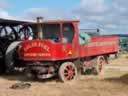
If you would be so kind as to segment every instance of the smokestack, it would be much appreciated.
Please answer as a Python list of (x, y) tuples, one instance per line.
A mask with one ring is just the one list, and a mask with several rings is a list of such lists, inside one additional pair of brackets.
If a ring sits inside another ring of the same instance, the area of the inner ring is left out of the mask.
[(43, 31), (42, 27), (44, 27), (42, 25), (43, 21), (43, 17), (37, 17), (37, 25), (38, 35), (38, 39), (43, 39)]

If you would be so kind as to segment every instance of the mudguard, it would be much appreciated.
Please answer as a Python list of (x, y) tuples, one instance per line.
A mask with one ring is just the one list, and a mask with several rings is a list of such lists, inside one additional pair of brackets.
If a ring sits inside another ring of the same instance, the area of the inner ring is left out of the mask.
[(15, 51), (15, 48), (21, 43), (23, 42), (21, 41), (14, 41), (16, 42), (12, 42), (8, 47), (5, 54), (5, 62), (7, 69), (7, 70), (13, 67), (13, 62), (14, 64), (13, 59), (13, 55)]

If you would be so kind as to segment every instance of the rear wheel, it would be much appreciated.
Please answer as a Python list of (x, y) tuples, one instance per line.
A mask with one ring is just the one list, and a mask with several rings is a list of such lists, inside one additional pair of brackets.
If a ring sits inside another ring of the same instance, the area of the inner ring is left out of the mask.
[(104, 56), (100, 56), (95, 59), (96, 61), (95, 68), (94, 69), (94, 73), (97, 75), (103, 75), (105, 71), (105, 66), (106, 62)]
[(62, 64), (59, 69), (59, 76), (62, 82), (65, 82), (75, 80), (77, 76), (77, 69), (75, 65), (71, 62), (66, 62)]

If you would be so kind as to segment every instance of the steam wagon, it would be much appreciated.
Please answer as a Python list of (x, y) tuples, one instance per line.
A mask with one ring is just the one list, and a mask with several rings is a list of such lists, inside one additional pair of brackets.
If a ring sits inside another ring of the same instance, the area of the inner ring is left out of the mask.
[(117, 53), (119, 49), (118, 42), (118, 37), (114, 36), (99, 36), (91, 37), (89, 36), (85, 33), (81, 33), (77, 32), (79, 31), (78, 25), (79, 27), (79, 21), (43, 21), (43, 23), (41, 18), (37, 18), (37, 23), (26, 23), (23, 25), (24, 27), (20, 29), (19, 33), (22, 33), (22, 36), (23, 40), (19, 41), (15, 41), (9, 45), (8, 49), (7, 49), (5, 58), (8, 69), (11, 68), (20, 67), (24, 67), (27, 75), (28, 76), (32, 78), (46, 79), (54, 76), (58, 76), (63, 82), (74, 80), (77, 77), (78, 73), (83, 73), (87, 71), (87, 70), (91, 70), (92, 73), (98, 74), (102, 74), (104, 71), (105, 64), (107, 63), (109, 55), (112, 54)]

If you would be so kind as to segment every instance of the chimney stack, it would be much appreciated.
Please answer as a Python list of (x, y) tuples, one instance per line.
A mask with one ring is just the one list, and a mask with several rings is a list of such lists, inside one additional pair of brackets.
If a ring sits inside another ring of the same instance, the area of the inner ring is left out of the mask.
[(37, 17), (37, 25), (38, 35), (38, 39), (41, 39), (39, 40), (43, 39), (43, 17)]

